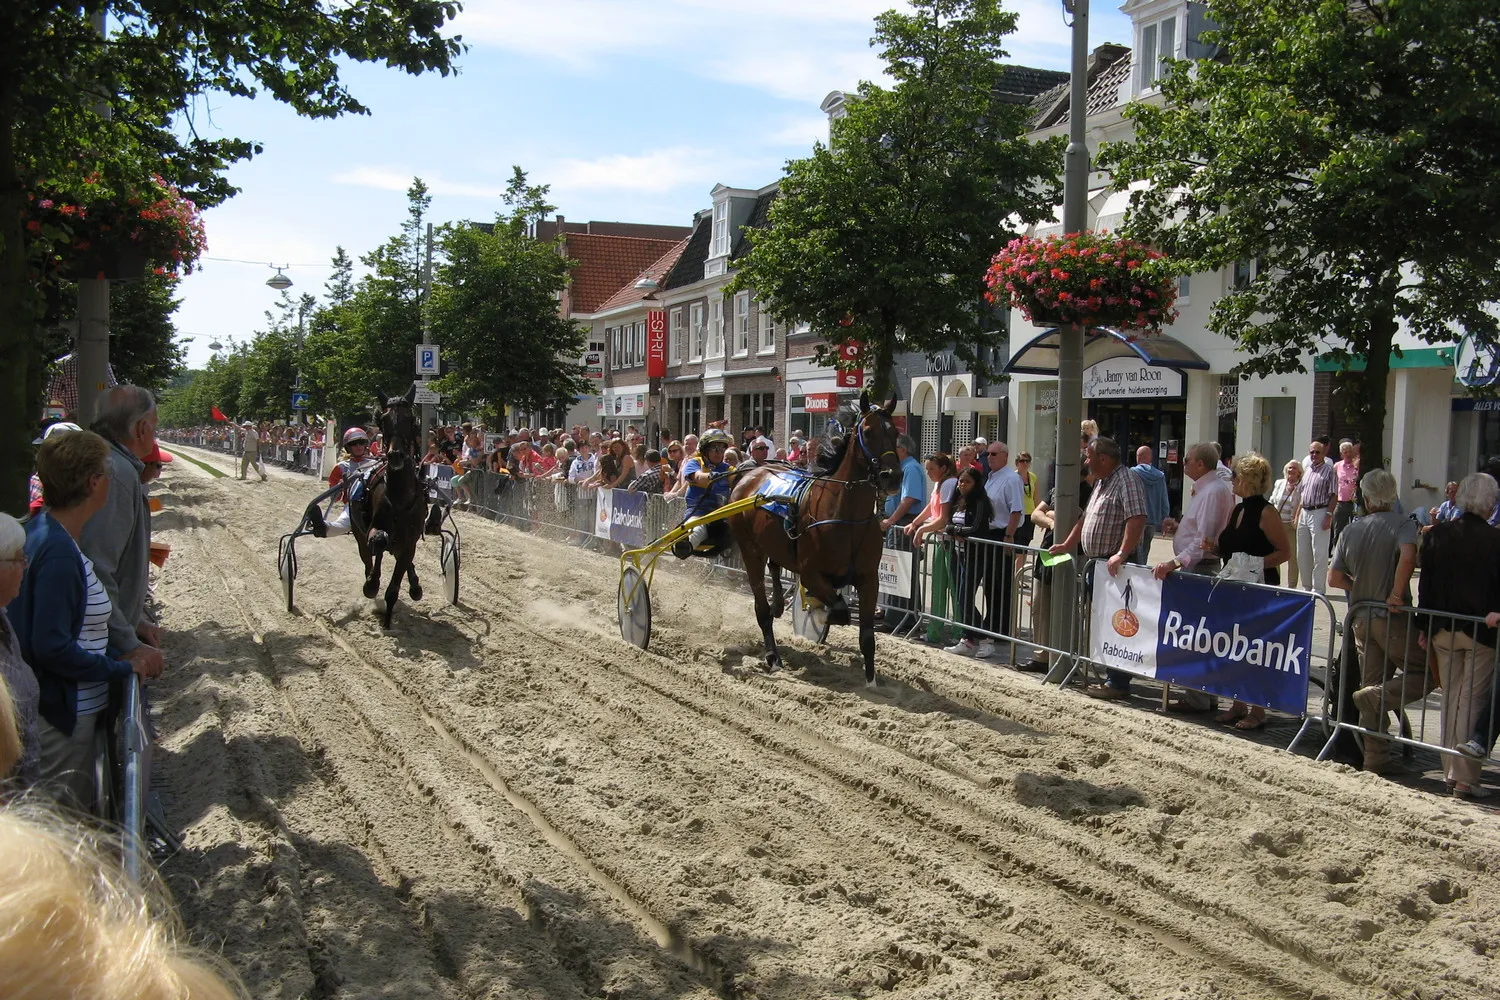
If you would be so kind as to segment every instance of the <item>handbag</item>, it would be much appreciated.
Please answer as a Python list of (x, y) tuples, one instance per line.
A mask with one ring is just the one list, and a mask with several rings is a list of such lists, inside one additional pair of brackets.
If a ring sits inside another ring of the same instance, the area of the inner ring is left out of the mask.
[(1262, 583), (1264, 576), (1264, 558), (1241, 552), (1234, 552), (1216, 575), (1216, 579), (1253, 583)]

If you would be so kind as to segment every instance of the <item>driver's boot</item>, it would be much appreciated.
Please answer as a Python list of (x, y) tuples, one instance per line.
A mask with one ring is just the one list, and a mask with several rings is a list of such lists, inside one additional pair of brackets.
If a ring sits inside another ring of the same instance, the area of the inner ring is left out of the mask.
[(327, 538), (327, 527), (321, 507), (316, 502), (308, 505), (305, 516), (310, 525), (313, 535), (318, 538)]
[(430, 508), (426, 522), (424, 531), (427, 536), (440, 536), (442, 531), (441, 527), (443, 519), (443, 508), (437, 504), (433, 504)]

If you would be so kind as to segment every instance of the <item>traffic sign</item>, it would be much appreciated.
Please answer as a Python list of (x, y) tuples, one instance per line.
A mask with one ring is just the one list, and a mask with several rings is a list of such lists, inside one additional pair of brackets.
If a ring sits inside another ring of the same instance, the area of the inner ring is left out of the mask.
[(309, 394), (304, 392), (294, 392), (291, 396), (291, 409), (296, 410), (305, 410), (309, 408)]
[(416, 375), (421, 376), (436, 376), (440, 374), (440, 348), (436, 345), (421, 344), (416, 347)]

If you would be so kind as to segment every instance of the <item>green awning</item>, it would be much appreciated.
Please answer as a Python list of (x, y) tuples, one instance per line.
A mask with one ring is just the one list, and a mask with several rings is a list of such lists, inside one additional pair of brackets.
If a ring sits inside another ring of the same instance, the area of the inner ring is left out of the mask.
[[(1393, 350), (1390, 355), (1389, 366), (1391, 370), (1418, 368), (1453, 368), (1455, 347), (1404, 348), (1399, 355)], [(1318, 372), (1365, 371), (1366, 359), (1360, 356), (1353, 357), (1346, 361), (1340, 361), (1328, 356), (1320, 356), (1315, 361), (1314, 371)]]

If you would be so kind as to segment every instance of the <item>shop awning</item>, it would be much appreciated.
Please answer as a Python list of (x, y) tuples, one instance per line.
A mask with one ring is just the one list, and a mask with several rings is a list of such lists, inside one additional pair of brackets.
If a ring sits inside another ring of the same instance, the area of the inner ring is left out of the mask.
[[(1389, 370), (1408, 368), (1453, 368), (1456, 348), (1450, 346), (1437, 348), (1403, 348), (1399, 355), (1393, 350), (1389, 357)], [(1319, 372), (1363, 372), (1367, 366), (1367, 359), (1359, 354), (1342, 361), (1327, 355), (1315, 358), (1314, 371)]]
[[(1143, 335), (1136, 337), (1108, 328), (1090, 328), (1085, 335), (1083, 368), (1117, 358), (1135, 358), (1147, 365), (1184, 370), (1209, 370), (1210, 364), (1188, 346), (1167, 334)], [(1057, 375), (1060, 344), (1060, 330), (1053, 328), (1043, 332), (1019, 349), (1001, 370), (1006, 374)]]

